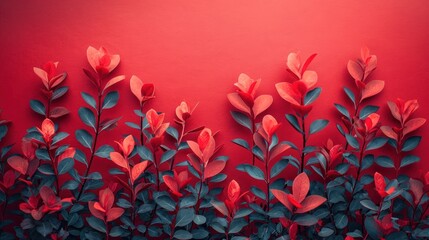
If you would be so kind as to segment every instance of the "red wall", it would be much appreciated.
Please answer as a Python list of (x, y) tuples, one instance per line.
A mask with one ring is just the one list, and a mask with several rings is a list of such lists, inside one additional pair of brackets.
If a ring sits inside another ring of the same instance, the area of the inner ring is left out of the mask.
[[(125, 121), (137, 120), (132, 112), (138, 103), (129, 90), (129, 77), (135, 73), (146, 82), (153, 82), (156, 86), (156, 98), (149, 106), (167, 113), (168, 118), (172, 119), (175, 107), (182, 100), (201, 103), (193, 117), (193, 126), (202, 124), (221, 132), (217, 140), (226, 144), (223, 153), (230, 156), (234, 163), (248, 162), (248, 154), (229, 142), (234, 138), (247, 133), (231, 119), (229, 112), (232, 108), (226, 98), (226, 93), (234, 91), (233, 84), (241, 71), (255, 78), (263, 78), (258, 94), (271, 93), (274, 97), (274, 103), (270, 110), (283, 124), (281, 132), (297, 142), (297, 136), (284, 120), (284, 113), (290, 111), (289, 105), (279, 97), (273, 85), (284, 80), (287, 75), (285, 62), (289, 52), (300, 50), (305, 57), (314, 52), (319, 53), (310, 68), (319, 72), (319, 85), (324, 89), (310, 117), (334, 119), (338, 116), (333, 106), (334, 102), (345, 101), (341, 86), (353, 84), (346, 70), (347, 60), (359, 57), (361, 46), (366, 45), (378, 56), (378, 68), (372, 78), (385, 80), (386, 86), (384, 92), (370, 101), (382, 105), (383, 122), (388, 123), (390, 119), (385, 102), (400, 97), (406, 99), (418, 98), (421, 107), (417, 113), (421, 117), (429, 118), (428, 102), (429, 48), (429, 4), (425, 1), (328, 1), (269, 1), (80, 1), (14, 1), (0, 1), (0, 59), (1, 67), (0, 107), (3, 111), (2, 118), (13, 120), (7, 142), (19, 142), (28, 127), (41, 124), (41, 119), (29, 109), (29, 99), (41, 97), (41, 82), (32, 71), (33, 66), (40, 66), (50, 60), (60, 61), (60, 70), (67, 71), (69, 76), (65, 83), (72, 89), (62, 102), (73, 113), (61, 122), (62, 130), (72, 133), (83, 126), (77, 115), (78, 107), (84, 104), (79, 91), (93, 92), (92, 86), (81, 70), (89, 67), (86, 58), (86, 48), (90, 45), (98, 48), (101, 44), (121, 56), (121, 64), (115, 73), (127, 75), (127, 79), (118, 86), (121, 96), (118, 111), (111, 111), (112, 116), (123, 115), (119, 128), (104, 136), (102, 141), (107, 144), (121, 138), (121, 133), (136, 133), (124, 125)], [(429, 169), (425, 156), (429, 154), (428, 143), (429, 127), (425, 126), (419, 131), (424, 137), (417, 154), (422, 157), (420, 172)], [(310, 141), (316, 145), (329, 136), (339, 139), (335, 127), (332, 123), (329, 128)], [(233, 171), (235, 163), (227, 165), (227, 171)]]

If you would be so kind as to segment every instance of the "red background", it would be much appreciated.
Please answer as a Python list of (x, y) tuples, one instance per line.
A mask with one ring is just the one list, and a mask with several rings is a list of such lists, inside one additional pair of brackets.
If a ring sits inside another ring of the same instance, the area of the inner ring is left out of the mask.
[[(236, 164), (250, 161), (249, 154), (230, 142), (233, 138), (247, 136), (247, 132), (236, 124), (228, 114), (232, 107), (227, 101), (226, 94), (235, 90), (233, 85), (240, 73), (244, 72), (255, 78), (263, 78), (258, 94), (269, 93), (274, 96), (274, 103), (269, 112), (284, 123), (280, 130), (283, 136), (298, 143), (298, 136), (285, 122), (283, 113), (290, 112), (288, 104), (279, 97), (273, 85), (284, 80), (287, 75), (285, 62), (289, 52), (301, 50), (303, 57), (318, 52), (317, 58), (309, 68), (319, 73), (319, 85), (324, 89), (310, 117), (331, 119), (331, 123), (326, 130), (310, 140), (310, 144), (319, 144), (328, 137), (341, 140), (333, 122), (338, 116), (333, 106), (333, 102), (345, 102), (342, 86), (353, 84), (346, 70), (347, 60), (359, 57), (361, 46), (366, 45), (378, 56), (378, 67), (371, 79), (381, 79), (386, 81), (385, 90), (369, 102), (381, 105), (382, 121), (389, 124), (391, 118), (385, 102), (400, 97), (406, 99), (418, 99), (421, 106), (416, 115), (429, 118), (427, 86), (429, 46), (429, 6), (426, 1), (335, 1), (251, 1), (80, 1), (16, 1), (0, 1), (0, 59), (1, 67), (0, 107), (3, 111), (2, 118), (13, 121), (6, 143), (19, 142), (27, 128), (40, 124), (42, 119), (29, 109), (29, 99), (41, 99), (41, 82), (33, 73), (32, 66), (41, 66), (49, 60), (60, 61), (59, 70), (68, 72), (69, 76), (64, 85), (70, 86), (70, 91), (60, 103), (68, 107), (73, 114), (61, 120), (61, 130), (71, 132), (69, 140), (74, 144), (74, 131), (79, 128), (85, 128), (78, 118), (77, 109), (85, 104), (80, 96), (80, 91), (95, 93), (93, 87), (80, 69), (90, 67), (86, 59), (86, 50), (89, 45), (96, 47), (105, 46), (112, 53), (120, 53), (121, 63), (115, 73), (128, 76), (117, 88), (121, 95), (118, 108), (108, 113), (112, 116), (123, 115), (119, 127), (111, 133), (103, 134), (101, 143), (111, 143), (121, 138), (121, 134), (137, 132), (125, 126), (124, 121), (138, 121), (132, 110), (139, 107), (137, 101), (129, 90), (129, 79), (134, 73), (145, 82), (153, 82), (156, 86), (156, 99), (147, 106), (167, 113), (168, 119), (172, 119), (175, 107), (184, 99), (192, 103), (199, 102), (199, 106), (192, 118), (192, 126), (204, 125), (221, 132), (216, 141), (226, 144), (222, 152), (231, 157), (232, 162), (227, 165), (227, 172), (233, 173)], [(424, 156), (429, 155), (428, 138), (424, 138), (416, 154), (422, 157), (420, 164), (411, 169), (427, 170), (429, 166)], [(96, 164), (93, 170), (106, 171), (109, 165)], [(418, 134), (428, 136), (429, 127), (424, 126)], [(19, 144), (13, 150), (18, 151)]]

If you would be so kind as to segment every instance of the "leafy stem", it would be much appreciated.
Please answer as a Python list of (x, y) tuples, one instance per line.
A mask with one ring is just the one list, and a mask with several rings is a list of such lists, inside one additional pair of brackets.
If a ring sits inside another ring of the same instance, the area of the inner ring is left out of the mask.
[(347, 206), (346, 213), (348, 212), (352, 201), (354, 197), (356, 187), (359, 180), (359, 179), (361, 172), (362, 161), (364, 153), (364, 150), (366, 146), (366, 139), (364, 138), (362, 146), (360, 151), (358, 165), (359, 163), (359, 166), (357, 172), (355, 181), (353, 183), (351, 194), (351, 198)]
[(95, 131), (94, 140), (91, 149), (90, 148), (91, 154), (90, 159), (88, 165), (88, 167), (85, 172), (84, 176), (84, 180), (82, 186), (76, 199), (79, 200), (84, 190), (85, 185), (87, 181), (87, 177), (89, 173), (94, 159), (97, 142), (99, 134), (100, 123), (101, 119), (102, 108), (101, 103), (102, 97), (102, 93), (100, 89), (99, 89), (98, 93), (97, 112), (96, 111), (97, 117), (95, 125)]
[(301, 117), (302, 139), (302, 144), (301, 157), (300, 172), (298, 173), (302, 173), (304, 171), (305, 157), (305, 152), (304, 152), (306, 145), (307, 137), (306, 139), (305, 118), (303, 114)]

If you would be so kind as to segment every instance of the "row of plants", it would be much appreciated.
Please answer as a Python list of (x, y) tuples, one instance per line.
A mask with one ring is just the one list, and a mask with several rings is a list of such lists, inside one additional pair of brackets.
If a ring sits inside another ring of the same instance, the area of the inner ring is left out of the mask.
[[(251, 239), (424, 239), (429, 237), (428, 198), (429, 175), (408, 177), (403, 171), (421, 159), (413, 153), (422, 139), (414, 133), (425, 124), (425, 119), (412, 116), (419, 106), (417, 100), (398, 100), (386, 102), (392, 116), (381, 116), (376, 112), (385, 105), (370, 105), (370, 98), (380, 93), (384, 87), (384, 81), (371, 79), (371, 74), (377, 67), (377, 57), (362, 47), (360, 59), (348, 61), (347, 69), (353, 82), (343, 89), (347, 102), (333, 104), (338, 111), (338, 119), (333, 123), (324, 118), (313, 120), (312, 111), (323, 89), (318, 86), (318, 74), (309, 68), (317, 54), (310, 55), (304, 62), (298, 53), (290, 53), (287, 58), (288, 81), (277, 83), (275, 87), (285, 106), (285, 119), (280, 120), (267, 113), (274, 99), (270, 94), (257, 94), (261, 79), (255, 80), (245, 74), (240, 74), (235, 84), (235, 92), (226, 95), (233, 108), (231, 115), (237, 125), (246, 129), (247, 133), (231, 141), (248, 152), (248, 159), (230, 160), (218, 151), (223, 146), (216, 141), (217, 132), (203, 126), (194, 126), (188, 122), (197, 106), (183, 101), (175, 108), (175, 122), (166, 122), (165, 113), (144, 106), (156, 96), (154, 84), (144, 82), (135, 75), (129, 79), (130, 92), (136, 97), (135, 121), (120, 123), (121, 116), (110, 117), (119, 102), (119, 92), (115, 89), (117, 84), (124, 84), (125, 76), (113, 74), (120, 61), (120, 56), (109, 52), (104, 48), (88, 47), (87, 54), (90, 69), (82, 69), (93, 87), (92, 92), (80, 92), (86, 105), (79, 108), (80, 128), (73, 133), (62, 132), (62, 119), (71, 113), (57, 102), (69, 91), (64, 84), (68, 74), (58, 72), (58, 62), (50, 62), (39, 68), (35, 66), (34, 73), (42, 82), (44, 99), (30, 100), (30, 108), (41, 116), (40, 120), (22, 139), (20, 152), (15, 152), (4, 140), (11, 123), (0, 119), (0, 204), (1, 208), (0, 239), (9, 239)], [(342, 141), (335, 143), (329, 138), (323, 146), (314, 145), (311, 137), (324, 130), (328, 124), (335, 124)], [(239, 184), (244, 178), (228, 176), (223, 172), (227, 164), (253, 179), (250, 189), (242, 189)], [(100, 138), (119, 125), (124, 135), (109, 145), (100, 145)], [(115, 167), (106, 172), (94, 172), (94, 165), (110, 161)], [(280, 124), (288, 124), (299, 134), (299, 138), (290, 139), (290, 134), (281, 130)], [(382, 125), (383, 118), (393, 118), (395, 125)], [(74, 146), (72, 138), (81, 145)]]

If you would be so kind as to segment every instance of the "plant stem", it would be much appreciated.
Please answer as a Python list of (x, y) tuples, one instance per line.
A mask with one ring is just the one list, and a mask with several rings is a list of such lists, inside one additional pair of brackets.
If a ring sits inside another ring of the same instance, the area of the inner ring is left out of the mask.
[[(269, 171), (268, 167), (269, 167), (270, 154), (269, 149), (269, 145), (271, 144), (271, 140), (270, 143), (267, 148), (266, 151), (265, 165), (265, 169), (266, 181), (265, 179), (266, 185), (266, 194), (267, 214), (270, 210), (270, 178)], [(267, 215), (268, 216), (267, 221), (269, 221), (270, 217)]]
[[(140, 141), (142, 146), (144, 146), (144, 136), (143, 131), (144, 123), (143, 125), (144, 119), (145, 118), (141, 116), (140, 119)], [(141, 106), (140, 111), (142, 115), (143, 113), (143, 109), (144, 103), (142, 103)]]
[(87, 177), (89, 173), (94, 159), (96, 146), (97, 146), (97, 142), (99, 134), (99, 129), (101, 118), (101, 110), (102, 112), (101, 104), (102, 94), (100, 90), (99, 89), (98, 98), (97, 117), (95, 128), (95, 132), (93, 144), (91, 148), (91, 153), (90, 160), (88, 164), (88, 167), (85, 172), (84, 177), (84, 181), (80, 190), (77, 199), (76, 197), (77, 202), (80, 198), (83, 192), (83, 190), (87, 181)]
[(250, 151), (252, 155), (252, 165), (255, 166), (255, 159), (256, 161), (255, 155), (252, 150), (255, 145), (255, 143), (253, 137), (253, 136), (255, 133), (256, 128), (255, 123), (255, 119), (254, 114), (252, 109), (251, 112), (251, 123), (252, 127), (251, 131), (252, 129), (251, 142), (251, 146)]
[(356, 179), (352, 187), (351, 198), (347, 206), (346, 213), (348, 212), (352, 201), (354, 197), (355, 189), (359, 180), (359, 179), (361, 172), (362, 161), (365, 147), (366, 147), (366, 139), (364, 138), (362, 146), (360, 151), (359, 162), (358, 160), (359, 166), (357, 172)]
[(59, 191), (60, 193), (59, 184), (59, 179), (58, 170), (56, 165), (55, 157), (52, 156), (50, 147), (50, 143), (48, 143), (46, 147), (47, 147), (47, 151), (50, 159), (51, 160), (51, 164), (54, 171), (55, 178), (56, 190), (56, 194), (59, 198)]
[(302, 130), (302, 144), (301, 157), (301, 161), (300, 172), (298, 173), (302, 173), (304, 170), (305, 159), (305, 155), (304, 151), (306, 146), (306, 141), (307, 141), (306, 137), (306, 133), (304, 132), (306, 131), (305, 126), (305, 117), (303, 116), (301, 116)]

